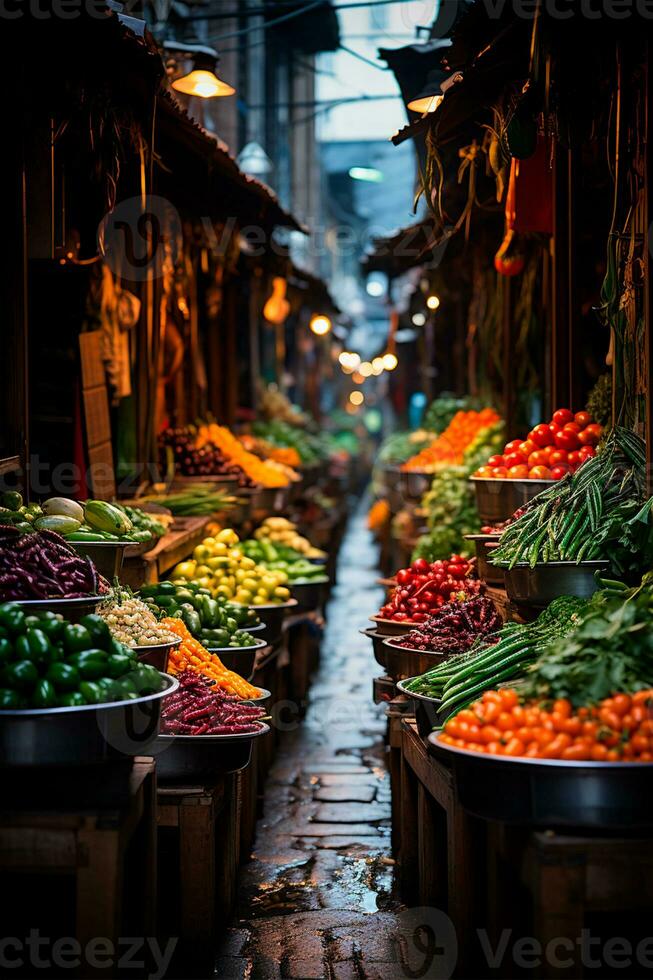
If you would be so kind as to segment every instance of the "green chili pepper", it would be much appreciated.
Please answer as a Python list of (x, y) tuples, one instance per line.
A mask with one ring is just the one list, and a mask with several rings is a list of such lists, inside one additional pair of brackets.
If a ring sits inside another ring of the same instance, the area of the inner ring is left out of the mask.
[(0, 606), (0, 625), (6, 628), (10, 635), (17, 635), (24, 632), (25, 628), (25, 615), (20, 606), (15, 603), (5, 603)]
[(78, 687), (80, 680), (80, 675), (78, 669), (71, 663), (56, 662), (51, 664), (47, 670), (46, 677), (55, 687), (58, 691), (73, 691)]
[(31, 695), (30, 703), (33, 708), (50, 708), (55, 706), (56, 702), (56, 693), (53, 685), (47, 678), (41, 678), (37, 683)]
[(91, 635), (86, 627), (81, 624), (67, 624), (64, 628), (62, 636), (65, 649), (70, 653), (80, 652), (92, 647), (93, 643)]
[(2, 682), (7, 686), (22, 691), (30, 691), (37, 682), (39, 677), (37, 668), (31, 660), (26, 659), (22, 659), (11, 662), (4, 667), (2, 673)]
[(75, 690), (73, 691), (67, 692), (58, 696), (56, 703), (57, 707), (79, 707), (83, 706), (87, 703), (80, 691)]
[(79, 691), (84, 699), (85, 703), (92, 704), (97, 704), (101, 702), (103, 698), (103, 690), (98, 684), (92, 681), (82, 681), (79, 686)]

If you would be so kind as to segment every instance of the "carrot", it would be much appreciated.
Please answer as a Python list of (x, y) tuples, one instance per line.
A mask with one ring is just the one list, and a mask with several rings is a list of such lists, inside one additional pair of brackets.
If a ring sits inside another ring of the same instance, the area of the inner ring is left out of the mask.
[(180, 646), (169, 655), (169, 669), (172, 674), (178, 674), (188, 669), (215, 681), (220, 688), (245, 700), (258, 696), (261, 692), (235, 672), (228, 670), (216, 655), (211, 653), (192, 637), (182, 620), (169, 617), (162, 621), (170, 631), (183, 639)]

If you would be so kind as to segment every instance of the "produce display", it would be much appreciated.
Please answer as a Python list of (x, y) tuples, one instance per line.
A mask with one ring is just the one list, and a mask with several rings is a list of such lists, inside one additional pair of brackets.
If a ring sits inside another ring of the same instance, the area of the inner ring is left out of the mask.
[(291, 468), (296, 469), (301, 466), (302, 460), (299, 453), (291, 446), (284, 445), (280, 446), (274, 445), (262, 438), (249, 434), (244, 434), (240, 436), (240, 440), (245, 449), (264, 459), (268, 459), (282, 464)]
[(217, 490), (214, 484), (208, 483), (195, 483), (188, 490), (152, 495), (143, 498), (144, 501), (151, 501), (167, 508), (175, 516), (183, 517), (206, 516), (229, 510), (236, 502), (236, 498), (224, 491)]
[(396, 639), (396, 645), (419, 651), (427, 651), (441, 653), (448, 656), (464, 653), (482, 637), (487, 637), (501, 628), (503, 621), (492, 600), (485, 596), (478, 595), (461, 602), (453, 602), (443, 605), (423, 622), (419, 627), (405, 635)]
[(457, 412), (464, 412), (479, 409), (477, 399), (468, 396), (462, 397), (457, 397), (451, 394), (443, 393), (428, 406), (422, 421), (424, 428), (438, 435), (445, 430)]
[(172, 462), (177, 472), (185, 476), (224, 476), (236, 479), (240, 488), (253, 488), (254, 483), (239, 465), (233, 461), (215, 445), (209, 444), (198, 445), (198, 429), (192, 425), (187, 427), (165, 430), (159, 437), (159, 442), (164, 458), (168, 453), (172, 453)]
[(50, 498), (42, 504), (24, 505), (20, 494), (12, 491), (4, 494), (1, 499), (14, 507), (0, 506), (0, 523), (15, 526), (22, 531), (36, 530), (41, 531), (53, 531), (72, 542), (126, 542), (141, 543), (150, 541), (166, 533), (167, 521), (156, 519), (137, 508), (133, 508), (98, 500), (77, 501), (69, 498), (57, 497)]
[(166, 617), (161, 623), (182, 640), (180, 646), (172, 650), (169, 656), (168, 669), (171, 674), (180, 674), (187, 670), (210, 680), (227, 693), (244, 700), (254, 698), (260, 695), (260, 690), (252, 685), (235, 672), (227, 669), (216, 654), (210, 652), (198, 641), (194, 639), (181, 619)]
[(310, 417), (290, 401), (286, 395), (274, 384), (259, 385), (259, 410), (264, 417), (271, 419), (278, 419), (296, 427), (305, 427), (311, 423)]
[(453, 555), (449, 560), (438, 560), (430, 564), (424, 559), (416, 559), (409, 568), (401, 569), (396, 576), (397, 585), (386, 603), (379, 611), (379, 618), (401, 622), (424, 623), (434, 612), (447, 603), (457, 600), (461, 601), (482, 591), (484, 585), (479, 581), (470, 577), (474, 564), (459, 555)]
[(465, 451), (461, 465), (439, 467), (434, 474), (430, 488), (422, 499), (421, 506), (427, 513), (428, 533), (419, 538), (412, 559), (425, 558), (430, 561), (446, 557), (453, 552), (465, 552), (468, 546), (464, 536), (474, 532), (478, 526), (479, 520), (474, 489), (468, 478), (478, 465), (478, 461), (499, 444), (503, 437), (502, 433), (503, 427), (499, 424), (493, 424), (481, 430)]
[(461, 657), (453, 657), (420, 677), (414, 679), (408, 687), (412, 691), (441, 700), (440, 711), (451, 713), (466, 707), (485, 690), (493, 687), (498, 683), (511, 681), (523, 675), (528, 666), (536, 661), (541, 652), (553, 641), (559, 642), (561, 638), (578, 627), (588, 602), (577, 598), (565, 596), (555, 600), (531, 624), (506, 623), (490, 641), (473, 648)]
[(268, 421), (257, 421), (253, 423), (252, 429), (255, 435), (259, 436), (274, 447), (285, 448), (292, 448), (298, 456), (301, 464), (317, 463), (327, 455), (321, 438), (280, 419), (275, 419)]
[(0, 600), (13, 600), (72, 599), (107, 593), (109, 589), (108, 583), (99, 575), (92, 561), (79, 553), (57, 533), (47, 530), (36, 531), (29, 524), (29, 530), (21, 531), (17, 526), (0, 525)]
[(215, 536), (206, 538), (194, 549), (192, 559), (181, 562), (171, 571), (171, 579), (177, 584), (195, 582), (201, 587), (210, 591), (214, 598), (221, 596), (238, 604), (259, 606), (269, 604), (279, 604), (289, 600), (288, 577), (284, 572), (268, 570), (246, 556), (240, 547), (240, 539), (233, 529), (224, 529)]
[(506, 444), (502, 453), (491, 455), (485, 464), (473, 474), (477, 478), (559, 480), (570, 473), (575, 473), (579, 466), (594, 455), (603, 432), (602, 426), (595, 423), (589, 413), (585, 411), (574, 413), (564, 407), (555, 411), (549, 424), (536, 425), (524, 440), (515, 439)]
[(0, 709), (45, 709), (59, 707), (80, 707), (86, 705), (128, 700), (161, 691), (164, 686), (163, 676), (152, 666), (137, 662), (133, 651), (113, 638), (105, 620), (96, 614), (84, 616), (79, 623), (73, 624), (50, 611), (28, 616), (16, 603), (0, 604)]
[(481, 698), (447, 722), (437, 741), (471, 751), (500, 756), (569, 761), (618, 762), (653, 762), (652, 716), (653, 708), (653, 688), (644, 688), (633, 694), (618, 691), (594, 705), (575, 709), (569, 700), (563, 698), (544, 703), (521, 701), (517, 691), (509, 689), (486, 691)]
[(299, 475), (289, 467), (271, 460), (262, 460), (252, 453), (247, 451), (240, 441), (225, 427), (213, 423), (198, 427), (197, 446), (199, 451), (205, 447), (216, 447), (229, 460), (240, 468), (254, 484), (267, 488), (280, 488), (288, 486), (291, 482), (300, 479)]
[(161, 734), (202, 736), (203, 735), (231, 735), (253, 733), (261, 730), (260, 719), (265, 715), (265, 711), (255, 705), (248, 705), (216, 688), (211, 686), (194, 672), (186, 670), (179, 675), (179, 689), (163, 704)]
[(254, 609), (228, 602), (222, 595), (214, 599), (210, 590), (201, 588), (197, 583), (191, 582), (183, 585), (170, 581), (163, 581), (156, 584), (142, 587), (138, 595), (153, 614), (180, 618), (193, 637), (208, 647), (244, 647), (254, 645), (257, 641), (246, 629), (260, 625), (260, 620)]
[(276, 547), (281, 546), (286, 547), (306, 558), (327, 558), (325, 552), (312, 546), (309, 540), (300, 535), (296, 524), (286, 518), (278, 517), (269, 517), (254, 531), (254, 537), (258, 542), (271, 541)]
[(269, 570), (282, 571), (287, 575), (289, 584), (308, 582), (322, 582), (328, 580), (323, 567), (308, 560), (305, 556), (291, 548), (282, 544), (273, 544), (268, 538), (243, 540), (240, 546), (245, 555)]
[(628, 430), (616, 427), (608, 437), (601, 452), (586, 462), (580, 470), (540, 493), (520, 517), (505, 529), (492, 556), (492, 563), (512, 568), (519, 562), (528, 562), (532, 568), (539, 562), (609, 559), (614, 572), (620, 575), (636, 573), (651, 566), (653, 559), (653, 534), (651, 526), (651, 510), (653, 498), (645, 502), (645, 453), (643, 441)]
[(177, 640), (177, 636), (161, 626), (152, 609), (139, 599), (133, 596), (130, 591), (119, 587), (113, 589), (110, 597), (98, 607), (97, 613), (107, 624), (113, 637), (128, 647), (135, 648), (169, 643)]
[(440, 465), (460, 465), (463, 461), (465, 452), (483, 430), (500, 423), (500, 417), (493, 409), (485, 408), (480, 411), (460, 411), (456, 413), (447, 427), (435, 440), (431, 445), (412, 457), (403, 464), (402, 470), (407, 471), (414, 470), (432, 472)]
[(394, 433), (386, 438), (380, 446), (377, 456), (377, 463), (402, 463), (432, 444), (438, 433), (425, 429), (420, 429), (410, 432), (402, 432)]

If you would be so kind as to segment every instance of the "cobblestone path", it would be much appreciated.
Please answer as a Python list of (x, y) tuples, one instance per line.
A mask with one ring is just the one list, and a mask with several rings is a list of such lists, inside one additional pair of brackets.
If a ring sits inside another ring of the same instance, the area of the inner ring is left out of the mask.
[(382, 590), (376, 584), (375, 550), (360, 513), (352, 520), (340, 554), (337, 584), (328, 607), (320, 670), (313, 682), (307, 718), (282, 743), (267, 787), (264, 818), (259, 822), (252, 860), (241, 871), (240, 897), (235, 922), (219, 952), (215, 973), (220, 978), (327, 978), (331, 980), (358, 980), (403, 977), (392, 938), (397, 906), (392, 897), (393, 866), (390, 849), (390, 788), (383, 758), (384, 711), (372, 703), (372, 679), (376, 670), (369, 640), (357, 632), (382, 599)]

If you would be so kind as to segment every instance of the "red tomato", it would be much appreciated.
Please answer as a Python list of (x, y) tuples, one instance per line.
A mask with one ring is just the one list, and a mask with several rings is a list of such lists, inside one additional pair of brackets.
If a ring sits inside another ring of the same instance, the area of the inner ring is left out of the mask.
[(583, 446), (579, 452), (580, 463), (584, 462), (588, 459), (596, 456), (596, 452), (593, 446)]
[(572, 432), (577, 434), (581, 431), (581, 427), (575, 422), (571, 422), (564, 425), (563, 427), (563, 431), (567, 431)]
[(496, 479), (502, 479), (506, 478), (508, 472), (506, 466), (497, 466), (492, 468), (492, 477)]
[(547, 480), (552, 478), (552, 473), (550, 469), (546, 466), (539, 465), (530, 469), (529, 474), (530, 479), (547, 479)]
[(562, 464), (567, 464), (569, 460), (567, 451), (563, 449), (555, 449), (550, 453), (549, 458), (549, 462), (551, 466)]
[(575, 432), (564, 429), (555, 434), (555, 444), (558, 449), (569, 451), (577, 450), (579, 447), (579, 437)]
[(518, 448), (518, 452), (527, 459), (532, 452), (536, 451), (537, 447), (530, 439), (526, 439), (526, 440), (520, 443)]
[(578, 424), (581, 429), (583, 429), (592, 422), (591, 414), (585, 411), (582, 411), (575, 414), (574, 421)]
[(556, 423), (552, 422), (548, 425), (549, 430), (553, 436), (556, 432), (561, 431), (562, 427)]
[(509, 468), (520, 465), (524, 465), (527, 461), (527, 457), (524, 457), (521, 453), (517, 452), (513, 452), (505, 456), (505, 465)]
[(542, 450), (538, 450), (531, 454), (528, 459), (528, 466), (531, 468), (541, 465), (547, 465), (548, 457)]
[(515, 439), (505, 445), (504, 451), (504, 455), (514, 452), (518, 451), (521, 440)]
[(551, 475), (554, 480), (558, 480), (563, 478), (570, 470), (569, 466), (563, 463), (556, 465), (551, 468)]
[(512, 479), (527, 479), (529, 474), (528, 466), (524, 464), (512, 466), (508, 470), (508, 477)]
[(580, 461), (580, 456), (579, 451), (575, 450), (567, 454), (567, 462), (571, 467), (575, 467), (579, 465)]
[(581, 440), (582, 445), (589, 445), (593, 446), (597, 445), (600, 440), (602, 433), (602, 426), (595, 423), (590, 423), (582, 432), (583, 437)]
[(561, 408), (554, 412), (552, 418), (552, 422), (556, 424), (560, 427), (564, 427), (568, 423), (572, 423), (574, 420), (574, 414), (569, 409)]
[(529, 434), (528, 439), (536, 444), (540, 448), (551, 445), (553, 442), (553, 437), (548, 426), (544, 424), (540, 424), (533, 429)]
[(500, 454), (496, 454), (491, 456), (488, 460), (487, 465), (491, 467), (499, 467), (505, 464), (504, 456)]

